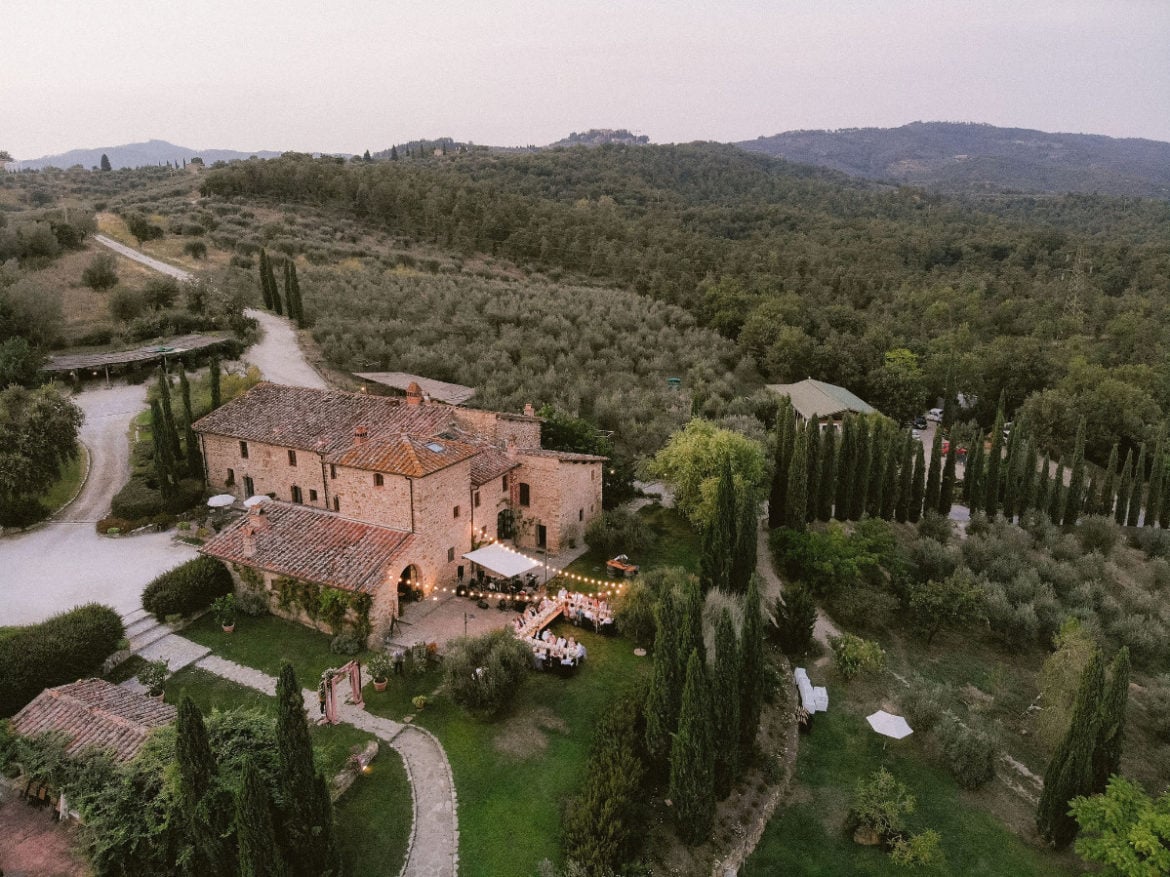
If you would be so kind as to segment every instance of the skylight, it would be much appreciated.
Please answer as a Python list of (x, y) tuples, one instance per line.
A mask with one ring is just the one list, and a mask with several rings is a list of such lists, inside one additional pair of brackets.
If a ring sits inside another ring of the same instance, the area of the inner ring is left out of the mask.
[(429, 442), (424, 446), (429, 450), (436, 453), (441, 453), (445, 451), (445, 449), (443, 445), (436, 442)]

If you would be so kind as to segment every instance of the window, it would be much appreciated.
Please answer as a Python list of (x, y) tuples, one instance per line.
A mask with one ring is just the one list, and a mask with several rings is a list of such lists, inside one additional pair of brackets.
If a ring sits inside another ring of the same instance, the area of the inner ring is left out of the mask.
[(291, 449), (287, 451), (288, 457), (288, 462), (290, 466), (296, 466), (297, 464), (296, 451)]
[(303, 504), (303, 496), (301, 488), (299, 486), (293, 485), (290, 490), (292, 502), (298, 504)]
[(530, 505), (530, 486), (526, 483), (519, 483), (519, 504), (526, 507)]
[(225, 484), (229, 486), (235, 484), (235, 476), (234, 469), (228, 468), (226, 473)]
[(245, 498), (251, 498), (255, 493), (254, 484), (253, 479), (249, 476), (245, 476), (243, 480), (244, 488)]
[(335, 464), (330, 464), (330, 479), (336, 479), (337, 475), (336, 466)]
[(481, 503), (480, 494), (478, 490), (473, 493), (473, 504), (476, 508), (480, 507)]
[(460, 508), (457, 504), (455, 507), (454, 505), (453, 518), (460, 518)]
[(453, 547), (448, 549), (448, 562), (454, 562), (455, 558), (455, 550)]
[(241, 440), (239, 443), (240, 458), (247, 459), (249, 456), (249, 451), (247, 442)]
[(583, 521), (584, 512), (582, 507), (582, 509), (579, 509), (579, 521)]
[(505, 474), (502, 479), (502, 491), (507, 493), (508, 489), (508, 476), (509, 475)]
[(382, 487), (384, 484), (384, 477), (382, 473), (374, 473), (373, 480), (374, 486), (378, 487)]
[(318, 499), (318, 492), (314, 489), (309, 489), (309, 502), (316, 502)]
[(339, 498), (335, 496), (333, 499), (333, 508), (334, 512), (340, 512), (340, 505)]

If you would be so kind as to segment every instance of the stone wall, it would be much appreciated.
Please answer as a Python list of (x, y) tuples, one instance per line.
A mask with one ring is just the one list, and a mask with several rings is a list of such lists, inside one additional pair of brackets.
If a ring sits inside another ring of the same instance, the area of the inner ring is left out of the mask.
[[(586, 525), (602, 510), (602, 471), (600, 462), (568, 462), (553, 456), (531, 456), (520, 453), (521, 467), (512, 474), (516, 481), (516, 510), (522, 522), (516, 541), (519, 546), (531, 549), (538, 547), (538, 526), (546, 527), (547, 550), (554, 554), (566, 549), (570, 540), (580, 543), (583, 539)], [(529, 486), (529, 503), (527, 507), (520, 504), (521, 487), (524, 483)]]
[[(247, 442), (248, 458), (241, 457), (239, 440), (210, 434), (203, 434), (202, 444), (209, 488), (233, 494), (240, 499), (244, 499), (244, 477), (253, 478), (255, 494), (275, 494), (276, 499), (292, 502), (292, 485), (301, 487), (303, 504), (326, 509), (327, 490), (320, 456), (312, 451), (295, 450), (296, 465), (289, 465), (289, 448), (256, 442)], [(228, 483), (229, 468), (232, 472), (233, 483)]]

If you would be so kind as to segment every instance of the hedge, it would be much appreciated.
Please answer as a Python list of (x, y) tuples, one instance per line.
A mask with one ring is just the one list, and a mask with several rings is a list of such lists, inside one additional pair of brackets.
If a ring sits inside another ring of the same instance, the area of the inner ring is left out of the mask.
[(234, 582), (227, 568), (219, 561), (210, 557), (200, 556), (160, 575), (147, 585), (143, 593), (143, 607), (161, 621), (172, 615), (188, 615), (208, 607), (217, 598), (234, 590)]
[(67, 683), (99, 673), (104, 661), (117, 650), (124, 637), (123, 623), (116, 611), (103, 605), (90, 603), (55, 616), (39, 624), (20, 628), (0, 641), (0, 717), (11, 716), (46, 688)]
[(111, 503), (112, 516), (132, 521), (159, 515), (163, 510), (163, 498), (159, 491), (150, 487), (143, 478), (132, 478), (115, 496)]

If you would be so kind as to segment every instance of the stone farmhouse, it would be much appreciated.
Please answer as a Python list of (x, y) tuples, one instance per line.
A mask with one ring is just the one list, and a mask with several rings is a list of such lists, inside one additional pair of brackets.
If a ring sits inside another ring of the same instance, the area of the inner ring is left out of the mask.
[[(582, 540), (586, 524), (602, 510), (602, 457), (541, 449), (539, 420), (528, 405), (522, 415), (470, 409), (433, 400), (412, 383), (403, 398), (262, 383), (193, 424), (200, 438), (208, 486), (245, 500), (258, 494), (271, 497), (211, 539), (200, 550), (229, 564), (241, 586), (266, 591), (274, 612), (323, 628), (337, 629), (340, 618), (363, 616), (357, 627), (364, 636), (400, 615), (399, 598), (424, 595), (472, 574), (463, 555), (485, 541), (511, 539), (517, 548), (556, 553), (571, 540)], [(344, 593), (322, 603), (321, 588)]]

